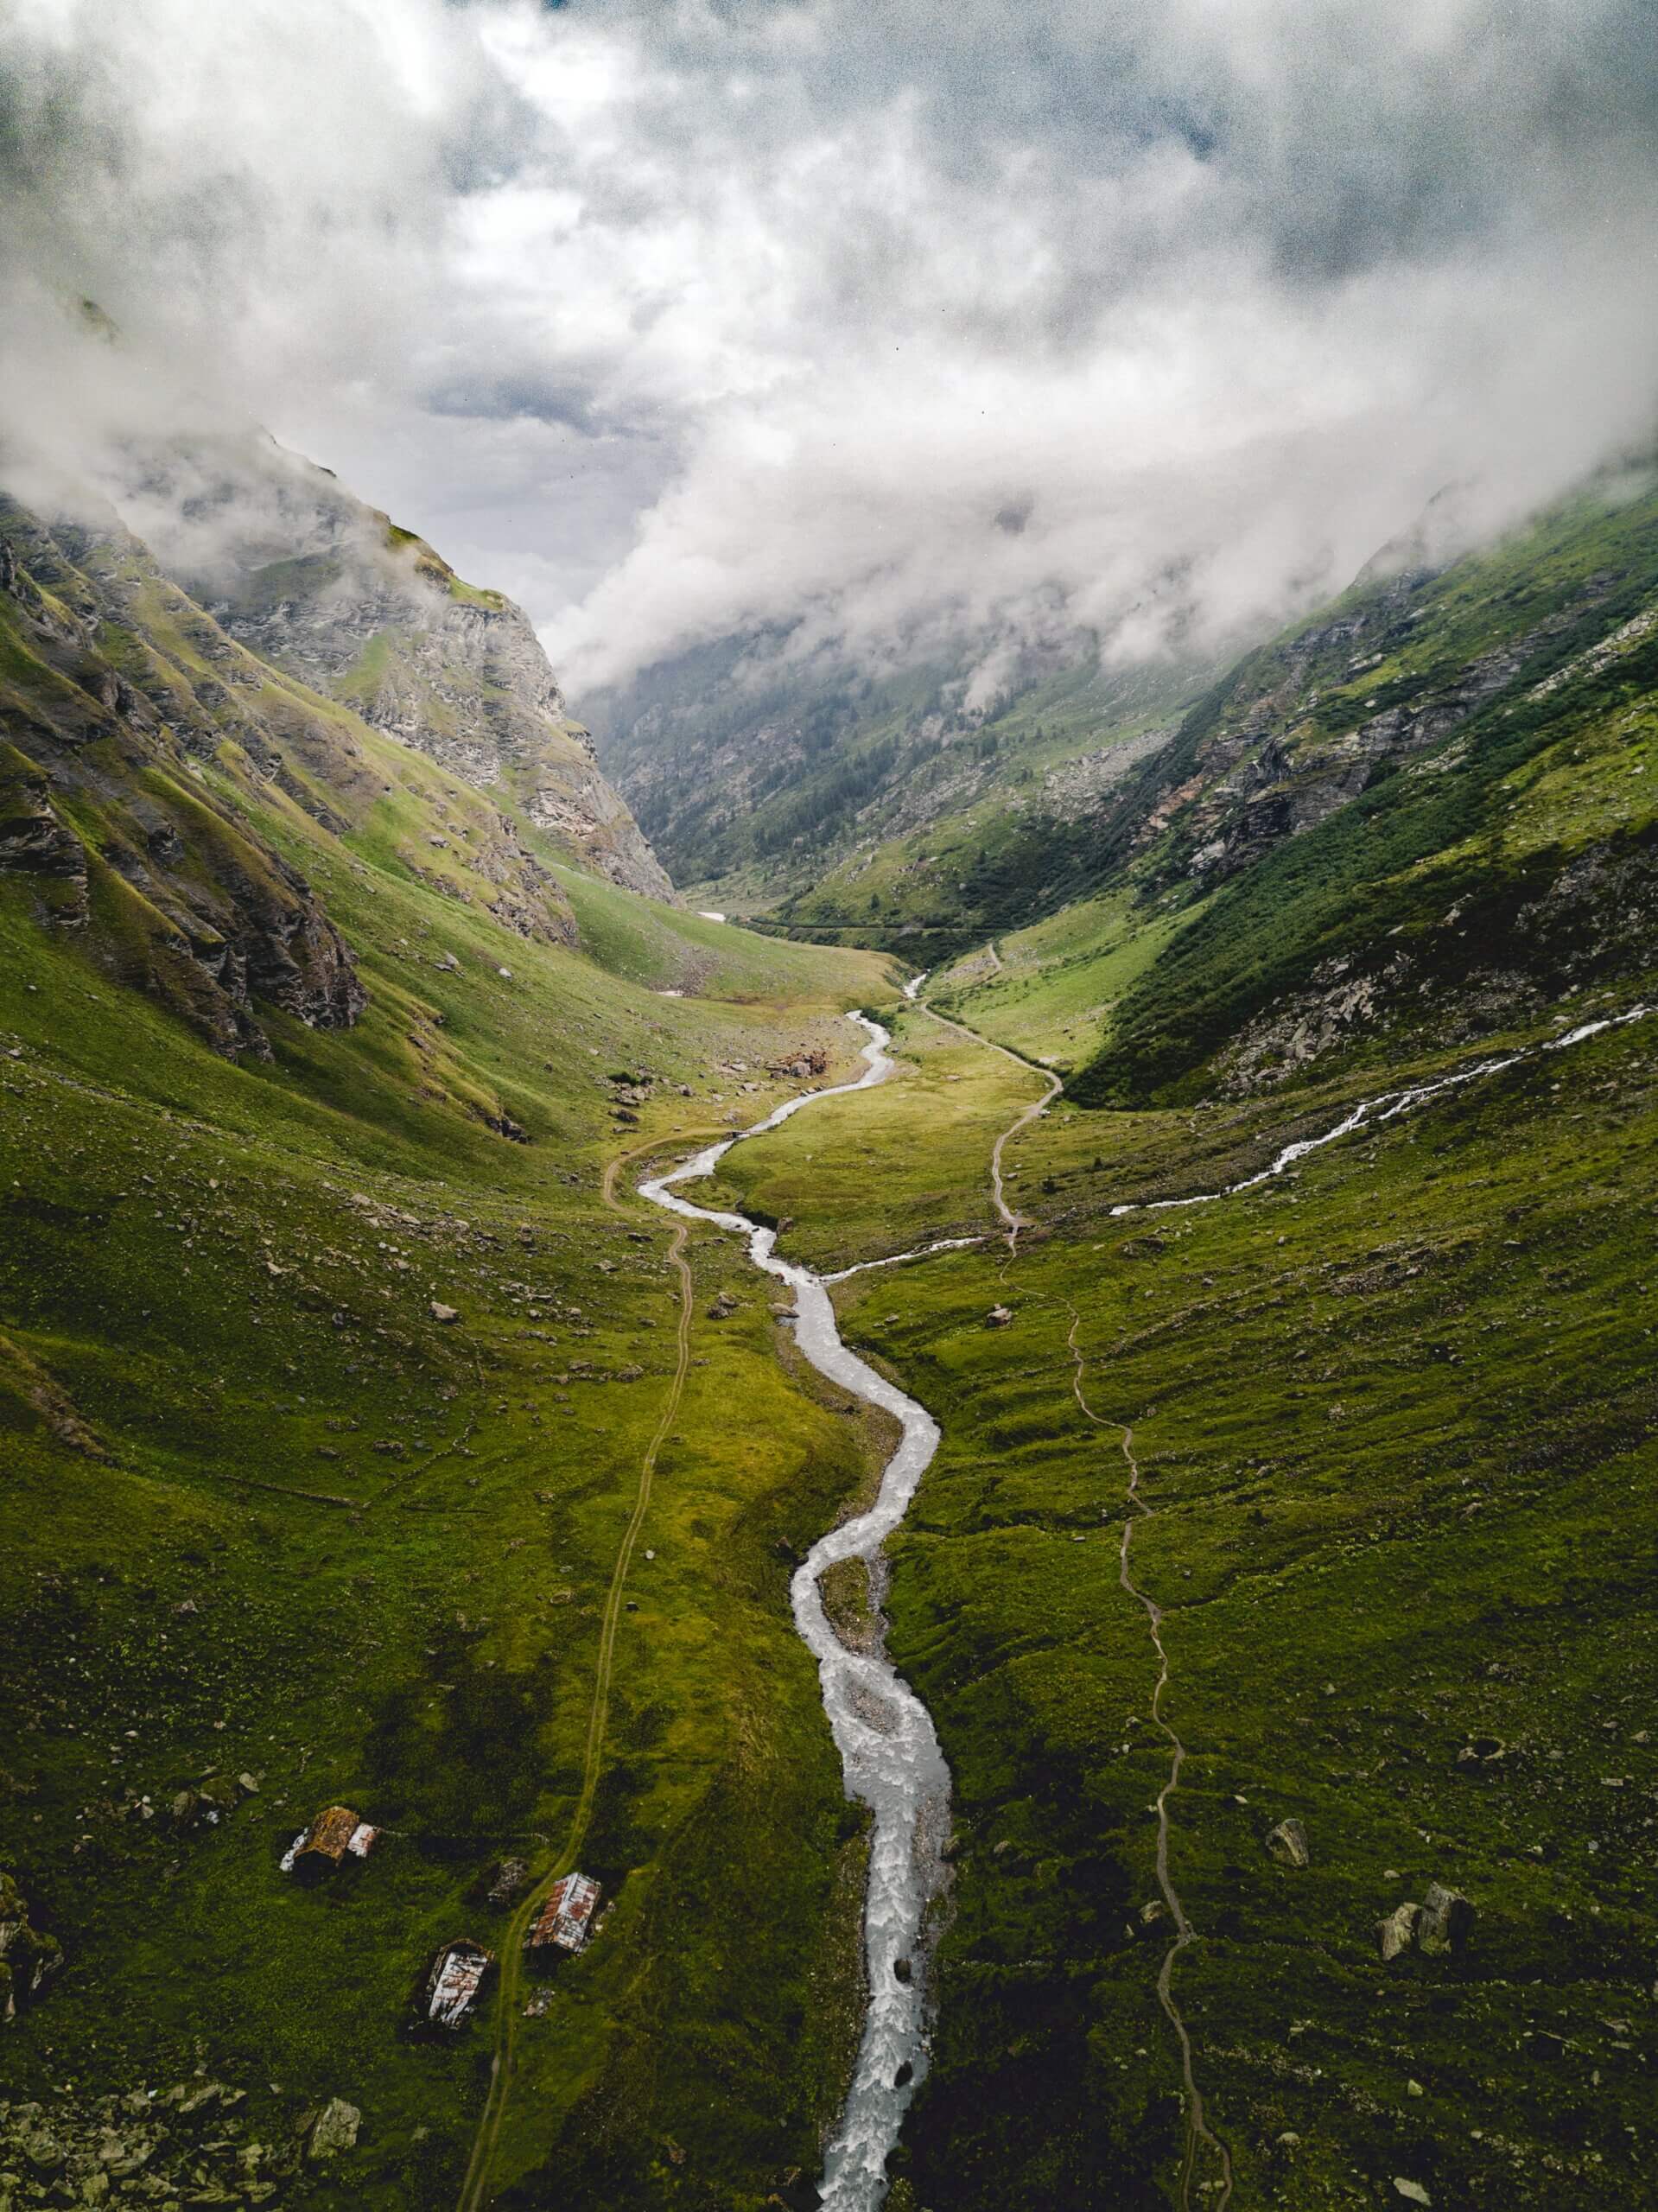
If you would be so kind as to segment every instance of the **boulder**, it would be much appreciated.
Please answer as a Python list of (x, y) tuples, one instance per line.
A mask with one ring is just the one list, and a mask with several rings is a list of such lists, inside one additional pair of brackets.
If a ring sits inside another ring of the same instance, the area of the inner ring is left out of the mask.
[(1391, 1915), (1375, 1924), (1381, 1958), (1387, 1962), (1413, 1947), (1428, 1957), (1461, 1952), (1470, 1935), (1475, 1917), (1475, 1908), (1464, 1895), (1436, 1881), (1429, 1885), (1422, 1905), (1408, 1901), (1399, 1905)]
[(1305, 1831), (1299, 1820), (1290, 1816), (1268, 1831), (1265, 1840), (1265, 1847), (1271, 1856), (1280, 1864), (1292, 1868), (1304, 1868), (1310, 1865), (1310, 1852)]
[(1422, 1910), (1421, 1905), (1407, 1900), (1394, 1909), (1394, 1912), (1376, 1923), (1376, 1934), (1381, 1959), (1385, 1962), (1390, 1961), (1413, 1946)]
[(986, 1316), (985, 1325), (989, 1328), (1000, 1328), (1007, 1326), (1013, 1318), (1013, 1311), (1003, 1305), (997, 1305), (991, 1309)]
[(441, 1301), (434, 1300), (430, 1302), (429, 1311), (432, 1319), (438, 1324), (451, 1325), (458, 1322), (460, 1318), (458, 1310)]
[(305, 2153), (308, 2158), (321, 2163), (355, 2146), (361, 2120), (360, 2110), (336, 2095), (327, 2102), (312, 2120), (305, 2136)]
[(1475, 1908), (1464, 1894), (1435, 1881), (1428, 1886), (1416, 1935), (1417, 1946), (1425, 1955), (1434, 1955), (1461, 1952), (1466, 1942), (1475, 1918)]
[(68, 2153), (64, 2145), (45, 2124), (38, 2123), (27, 2127), (17, 2138), (17, 2146), (36, 2175), (45, 2177), (59, 2172), (67, 2162)]

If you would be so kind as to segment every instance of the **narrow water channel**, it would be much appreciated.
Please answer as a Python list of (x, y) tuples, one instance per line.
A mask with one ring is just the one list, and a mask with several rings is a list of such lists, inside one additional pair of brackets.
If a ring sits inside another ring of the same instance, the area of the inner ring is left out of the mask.
[(675, 1186), (708, 1178), (734, 1144), (760, 1135), (821, 1099), (868, 1088), (892, 1074), (888, 1032), (861, 1014), (851, 1016), (869, 1035), (859, 1081), (791, 1099), (752, 1128), (709, 1147), (679, 1167), (640, 1185), (642, 1196), (672, 1212), (745, 1236), (753, 1263), (794, 1293), (796, 1343), (816, 1369), (852, 1395), (894, 1415), (903, 1431), (871, 1508), (823, 1536), (792, 1578), (791, 1604), (798, 1630), (817, 1660), (823, 1701), (849, 1790), (873, 1815), (864, 1927), (869, 2001), (854, 2078), (826, 2158), (820, 2193), (829, 2212), (874, 2212), (886, 2196), (886, 2164), (926, 2062), (924, 2031), (926, 1961), (918, 1943), (926, 1908), (943, 1884), (942, 1845), (948, 1828), (949, 1776), (928, 1711), (880, 1652), (856, 1653), (840, 1641), (824, 1610), (819, 1582), (829, 1565), (856, 1557), (868, 1562), (875, 1591), (881, 1545), (902, 1521), (941, 1436), (932, 1415), (842, 1345), (825, 1279), (775, 1255), (776, 1233), (739, 1213), (701, 1207), (677, 1195)]

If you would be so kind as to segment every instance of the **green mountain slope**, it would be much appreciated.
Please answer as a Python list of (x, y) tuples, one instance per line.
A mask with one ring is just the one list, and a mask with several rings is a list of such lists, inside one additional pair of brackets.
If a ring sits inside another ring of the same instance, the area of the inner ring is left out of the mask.
[[(1520, 1065), (1308, 1155), (1289, 1173), (1205, 1207), (1119, 1216), (1125, 1204), (1222, 1190), (1350, 1113), (1366, 1072), (1201, 1110), (1053, 1111), (1009, 1149), (1009, 1192), (1032, 1224), (1021, 1239), (851, 1278), (837, 1294), (843, 1335), (937, 1413), (945, 1440), (892, 1556), (890, 1649), (932, 1711), (953, 1771), (956, 1820), (931, 2066), (899, 2153), (893, 2207), (1086, 2207), (1214, 2202), (1224, 2171), (1213, 2145), (1189, 2145), (1179, 2043), (1157, 1992), (1177, 1926), (1158, 1874), (1156, 1803), (1185, 1748), (1169, 1814), (1168, 1875), (1194, 1935), (1169, 1970), (1210, 2126), (1230, 2159), (1234, 2203), (1307, 2208), (1402, 2202), (1398, 2177), (1440, 2205), (1617, 2206), (1648, 2194), (1651, 1903), (1641, 1870), (1658, 1789), (1658, 1656), (1650, 1618), (1658, 1438), (1649, 1332), (1655, 1015)], [(784, 1248), (838, 1264), (987, 1226), (989, 1145), (1039, 1086), (918, 1009), (903, 1018), (899, 1080), (731, 1156), (721, 1173), (741, 1203), (803, 1216)], [(1382, 1955), (1377, 1924), (1439, 1882), (1472, 1901), (1472, 1929), (1452, 1948)], [(1391, 1084), (1464, 1068), (1469, 1053), (1400, 1058)], [(1267, 1839), (1286, 1818), (1302, 1823), (1311, 1863), (1286, 1866)], [(1156, 1605), (1169, 1682), (1154, 1708), (1159, 1654), (1140, 1592)], [(1579, 1001), (1585, 1020), (1617, 1012), (1624, 995), (1603, 988)]]
[[(1049, 671), (981, 716), (935, 677), (863, 695), (765, 791), (759, 723), (689, 762), (662, 815), (778, 933), (735, 930), (639, 893), (649, 856), (513, 617), (358, 504), (261, 454), (159, 461), (133, 520), (0, 509), (0, 1473), (10, 1541), (0, 1559), (0, 1897), (8, 2085), (0, 2171), (64, 2202), (107, 2170), (114, 2199), (450, 2207), (509, 2031), (515, 2082), (490, 2177), (504, 2204), (804, 2211), (858, 2034), (862, 1849), (787, 1599), (792, 1563), (867, 1488), (884, 1433), (803, 1367), (734, 1241), (674, 1236), (629, 1180), (852, 1059), (845, 1007), (894, 999), (891, 945), (937, 963), (936, 1001), (1013, 1055), (909, 1005), (892, 1084), (815, 1109), (723, 1163), (721, 1185), (818, 1265), (976, 1236), (974, 1247), (839, 1286), (845, 1335), (938, 1414), (945, 1441), (891, 1556), (891, 1650), (935, 1715), (956, 1790), (932, 2058), (894, 2163), (893, 2212), (1191, 2204), (1432, 2204), (1610, 2209), (1646, 2196), (1653, 1912), (1639, 1877), (1652, 1804), (1651, 1018), (1543, 1050), (1651, 993), (1658, 494), (1603, 485), (1506, 543), (1431, 571), (1403, 552), (1217, 678)], [(412, 2032), (414, 1993), (441, 1942), (510, 1939), (513, 1859), (543, 1877), (575, 1849), (610, 1907), (597, 1942), (454, 2041)], [(279, 1870), (297, 1828), (335, 1802), (384, 1830), (368, 1859), (310, 1889)], [(1519, 1058), (1233, 1192), (1292, 1143), (1498, 1051)], [(988, 1162), (1041, 1087), (1020, 1056), (1063, 1066), (1068, 1094), (1002, 1151), (1019, 1237), (1000, 1234)], [(1439, 1883), (1472, 1904), (1452, 1942), (1398, 1910)], [(360, 2114), (354, 2142), (320, 2157), (314, 2119), (339, 2097)], [(849, 1575), (830, 1599), (855, 1624), (868, 1591)], [(1299, 1821), (1307, 1865), (1267, 1840)]]
[(490, 793), (546, 835), (569, 857), (636, 891), (667, 897), (670, 883), (621, 800), (597, 770), (591, 739), (571, 715), (525, 614), (500, 594), (467, 584), (427, 543), (350, 495), (331, 474), (258, 435), (206, 440), (148, 454), (130, 489), (127, 505), (167, 573), (208, 609), (225, 632), (278, 668), (349, 706), (369, 722), (435, 760), (451, 777)]
[[(553, 833), (239, 643), (117, 524), (48, 526), (12, 504), (0, 516), (6, 801), (0, 834), (0, 1478), (8, 1539), (0, 1564), (0, 1865), (26, 1904), (27, 1934), (10, 1932), (3, 2160), (29, 2194), (113, 2171), (115, 2198), (220, 2190), (228, 2202), (451, 2205), (480, 2102), (487, 2031), (436, 2044), (411, 2033), (417, 1982), (439, 1944), (461, 1934), (499, 1944), (508, 1908), (487, 1897), (504, 1859), (548, 1866), (597, 1752), (582, 1862), (603, 1881), (610, 1917), (519, 2042), (520, 2094), (499, 2162), (502, 2184), (555, 2162), (567, 2202), (613, 2203), (617, 2171), (686, 2175), (680, 2201), (759, 2206), (777, 2174), (813, 2163), (855, 2036), (861, 1828), (848, 1817), (812, 1667), (788, 1617), (788, 1564), (866, 1478), (875, 1440), (778, 1363), (775, 1325), (734, 1252), (697, 1254), (691, 1354), (617, 1619), (608, 1706), (594, 1713), (600, 1633), (646, 1446), (670, 1400), (683, 1306), (661, 1217), (609, 1194), (605, 1173), (642, 1145), (699, 1137), (799, 1086), (780, 1069), (814, 1052), (842, 1067), (856, 1043), (839, 1009), (885, 987), (884, 963), (734, 932), (561, 862)], [(384, 1828), (370, 1859), (314, 1891), (278, 1870), (296, 1829), (334, 1801)], [(302, 2130), (334, 2096), (361, 2113), (356, 2146), (319, 2161)]]
[(1106, 673), (1087, 654), (1016, 671), (981, 702), (968, 671), (933, 668), (873, 683), (813, 668), (748, 678), (742, 648), (734, 645), (656, 670), (626, 695), (591, 702), (604, 761), (676, 874), (699, 902), (832, 942), (901, 946), (930, 960), (1058, 906), (1096, 880), (1097, 817), (1111, 796), (1173, 735), (1182, 707), (1201, 687), (1202, 671), (1185, 665)]
[[(1638, 485), (1576, 499), (1510, 541), (1444, 569), (1364, 579), (1321, 616), (1242, 660), (1185, 718), (1177, 736), (1101, 818), (1096, 860), (1109, 904), (1064, 920), (1058, 938), (1013, 936), (995, 976), (969, 968), (947, 979), (956, 1004), (995, 1034), (1032, 1037), (1077, 1073), (1071, 1095), (1088, 1102), (1173, 1099), (1281, 1084), (1338, 1052), (1388, 1049), (1402, 1032), (1427, 1041), (1474, 1038), (1608, 976), (1638, 976), (1650, 964), (1654, 904), (1654, 600), (1658, 598), (1658, 499)], [(1082, 953), (1099, 966), (1098, 991), (1060, 980)]]
[[(839, 1265), (991, 1229), (980, 1247), (844, 1282), (842, 1330), (938, 1415), (945, 1441), (892, 1555), (889, 1649), (932, 1712), (954, 1775), (956, 1821), (931, 2064), (895, 2161), (894, 2212), (1140, 2204), (1618, 2206), (1651, 2194), (1647, 2074), (1654, 1924), (1639, 1867), (1658, 1792), (1658, 1668), (1650, 1618), (1658, 1414), (1650, 1379), (1654, 1087), (1654, 715), (1658, 502), (1629, 484), (1574, 500), (1510, 541), (1436, 571), (1383, 563), (1333, 607), (1238, 662), (1097, 817), (1093, 893), (974, 948), (930, 988), (938, 1007), (1068, 1071), (1067, 1096), (1005, 1149), (1006, 1192), (1027, 1224), (1013, 1249), (988, 1218), (990, 1146), (1039, 1085), (918, 1007), (899, 1032), (906, 1073), (879, 1098), (733, 1155), (721, 1173), (740, 1203), (798, 1221), (784, 1246)], [(1353, 1118), (1363, 1099), (1471, 1074), (1413, 1108)], [(1350, 1132), (1244, 1189), (1291, 1143)], [(1464, 1899), (1443, 1923), (1418, 1910), (1448, 1891)]]

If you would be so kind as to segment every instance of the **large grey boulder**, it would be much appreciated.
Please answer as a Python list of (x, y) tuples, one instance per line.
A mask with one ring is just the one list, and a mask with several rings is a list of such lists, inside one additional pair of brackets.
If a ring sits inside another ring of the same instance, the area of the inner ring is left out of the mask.
[(306, 2157), (314, 2161), (323, 2161), (354, 2147), (361, 2120), (360, 2110), (341, 2099), (334, 2096), (321, 2108), (310, 2125), (305, 2141)]
[(1462, 1893), (1436, 1881), (1429, 1885), (1423, 1904), (1407, 1900), (1375, 1925), (1381, 1958), (1386, 1963), (1413, 1947), (1429, 1957), (1461, 1952), (1467, 1941), (1476, 1916), (1474, 1904)]
[(1425, 1955), (1435, 1955), (1460, 1952), (1468, 1939), (1475, 1917), (1475, 1909), (1466, 1896), (1436, 1881), (1429, 1885), (1416, 1935), (1417, 1946)]
[(1389, 1961), (1411, 1948), (1414, 1941), (1422, 1907), (1414, 1902), (1406, 1901), (1394, 1909), (1394, 1912), (1376, 1923), (1376, 1935), (1381, 1958), (1384, 1963)]
[(1265, 1840), (1265, 1847), (1272, 1857), (1284, 1866), (1297, 1869), (1304, 1868), (1310, 1865), (1310, 1851), (1305, 1828), (1299, 1820), (1290, 1816), (1268, 1831)]

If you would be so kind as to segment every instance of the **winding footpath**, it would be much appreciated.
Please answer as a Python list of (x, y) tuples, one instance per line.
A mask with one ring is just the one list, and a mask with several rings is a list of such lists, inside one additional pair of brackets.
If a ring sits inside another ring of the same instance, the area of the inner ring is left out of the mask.
[[(991, 1155), (991, 1192), (995, 1210), (1002, 1224), (1010, 1254), (1015, 1250), (1020, 1230), (1030, 1224), (1007, 1204), (1003, 1176), (1003, 1158), (1006, 1146), (1043, 1114), (1063, 1089), (1062, 1077), (954, 1019), (941, 1014), (918, 995), (926, 979), (924, 973), (905, 986), (905, 995), (936, 1023), (1045, 1079), (1045, 1093), (1020, 1113), (1013, 1122), (995, 1139)], [(927, 1249), (953, 1249), (945, 1244)]]
[(1082, 1317), (1076, 1306), (1064, 1300), (1072, 1319), (1066, 1342), (1073, 1362), (1072, 1395), (1086, 1419), (1098, 1427), (1117, 1430), (1128, 1473), (1125, 1516), (1119, 1548), (1119, 1585), (1144, 1610), (1159, 1669), (1150, 1707), (1152, 1717), (1171, 1747), (1170, 1771), (1154, 1802), (1158, 1826), (1155, 1859), (1157, 1879), (1177, 1931), (1161, 1961), (1156, 1985), (1159, 2001), (1179, 2043), (1185, 2101), (1186, 2136), (1179, 2180), (1181, 2212), (1188, 2212), (1201, 2146), (1208, 2146), (1219, 2163), (1222, 2176), (1213, 2212), (1225, 2212), (1235, 2184), (1229, 2148), (1210, 2126), (1196, 2074), (1191, 2037), (1172, 1993), (1172, 1973), (1180, 1953), (1195, 1939), (1195, 1931), (1171, 1875), (1169, 1798), (1177, 1791), (1186, 1754), (1185, 1744), (1162, 1711), (1171, 1677), (1170, 1662), (1161, 1637), (1162, 1609), (1132, 1580), (1131, 1548), (1136, 1523), (1153, 1512), (1140, 1494), (1140, 1468), (1133, 1449), (1133, 1428), (1097, 1414), (1084, 1393), (1085, 1362), (1077, 1339)]
[[(676, 1365), (662, 1413), (643, 1457), (635, 1501), (620, 1543), (607, 1593), (589, 1716), (581, 1789), (560, 1854), (514, 1911), (502, 1936), (500, 1980), (494, 2009), (494, 2042), (488, 2091), (458, 2202), (458, 2212), (479, 2212), (490, 2202), (494, 2159), (512, 2086), (525, 1935), (556, 1880), (575, 1867), (588, 1827), (601, 1769), (616, 1637), (632, 1558), (649, 1507), (657, 1462), (677, 1414), (689, 1366), (694, 1284), (685, 1254), (688, 1230), (677, 1227), (668, 1255), (678, 1280)], [(602, 1187), (603, 1202), (612, 1211), (624, 1211), (614, 1189), (618, 1171), (632, 1154), (620, 1156), (607, 1166)]]
[[(1073, 1365), (1072, 1391), (1080, 1411), (1096, 1427), (1116, 1430), (1128, 1471), (1125, 1516), (1119, 1547), (1119, 1586), (1144, 1611), (1158, 1666), (1150, 1714), (1170, 1747), (1170, 1769), (1154, 1804), (1158, 1826), (1155, 1860), (1158, 1882), (1176, 1932), (1161, 1961), (1156, 1984), (1158, 1999), (1179, 2044), (1185, 2107), (1185, 2139), (1179, 2176), (1179, 2204), (1189, 2212), (1200, 2158), (1207, 2149), (1218, 2166), (1211, 2212), (1226, 2212), (1235, 2185), (1230, 2148), (1210, 2124), (1196, 2071), (1191, 2036), (1173, 1993), (1173, 1973), (1179, 1955), (1197, 1937), (1170, 1870), (1170, 1800), (1178, 1789), (1187, 1748), (1163, 1710), (1172, 1671), (1162, 1635), (1163, 1610), (1134, 1580), (1131, 1554), (1134, 1529), (1154, 1511), (1141, 1496), (1132, 1426), (1100, 1415), (1085, 1395), (1085, 1358), (1077, 1340), (1082, 1318), (1076, 1306), (1064, 1300), (1071, 1321), (1066, 1341)], [(1264, 1169), (1232, 1185), (1179, 1198), (1121, 1203), (1109, 1209), (1112, 1217), (1212, 1204), (1264, 1185), (1314, 1152), (1366, 1128), (1382, 1125), (1442, 1096), (1537, 1057), (1572, 1048), (1604, 1033), (1648, 1018), (1655, 1009), (1643, 1003), (1613, 1015), (1576, 1025), (1557, 1037), (1482, 1061), (1451, 1075), (1361, 1101), (1324, 1133), (1284, 1146)], [(1062, 1086), (1056, 1077), (1049, 1092), (998, 1141), (994, 1157), (993, 1194), (1007, 1233), (1010, 1265), (1021, 1224), (1005, 1204), (999, 1166), (1004, 1144), (1044, 1109)], [(931, 1017), (971, 1038), (977, 1033), (922, 1004)], [(906, 995), (914, 997), (924, 978), (918, 978)]]

